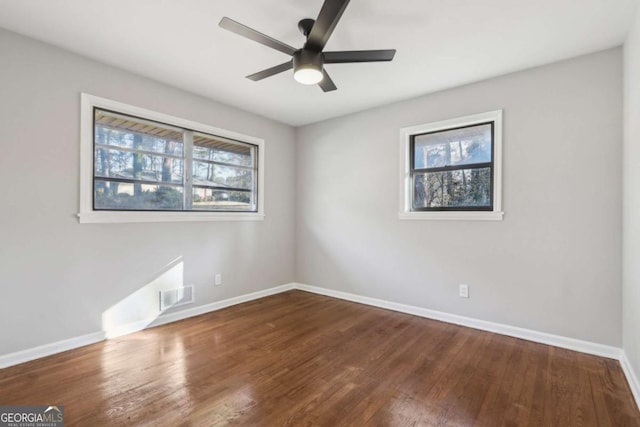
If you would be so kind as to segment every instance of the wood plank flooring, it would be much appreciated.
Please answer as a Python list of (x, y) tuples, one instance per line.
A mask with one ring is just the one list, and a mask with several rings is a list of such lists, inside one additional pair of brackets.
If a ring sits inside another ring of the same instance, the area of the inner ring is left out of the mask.
[(269, 426), (640, 426), (640, 414), (617, 361), (298, 291), (292, 291), (1, 370), (0, 371), (0, 405), (64, 405), (66, 426), (211, 426), (236, 425)]

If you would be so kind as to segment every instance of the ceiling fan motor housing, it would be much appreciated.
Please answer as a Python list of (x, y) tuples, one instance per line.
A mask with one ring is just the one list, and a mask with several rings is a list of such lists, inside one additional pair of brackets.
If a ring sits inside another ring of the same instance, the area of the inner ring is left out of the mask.
[(323, 62), (324, 64), (322, 53), (306, 49), (300, 49), (293, 54), (293, 67), (295, 71), (302, 69), (314, 69), (319, 71), (323, 71)]

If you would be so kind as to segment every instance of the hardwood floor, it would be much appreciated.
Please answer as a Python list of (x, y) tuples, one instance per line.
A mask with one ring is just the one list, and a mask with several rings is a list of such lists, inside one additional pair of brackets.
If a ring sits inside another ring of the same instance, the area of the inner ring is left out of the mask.
[(0, 405), (65, 405), (65, 425), (98, 426), (175, 426), (180, 425), (325, 426), (640, 426), (640, 416), (620, 367), (616, 361), (298, 291), (292, 291), (245, 304), (0, 370)]

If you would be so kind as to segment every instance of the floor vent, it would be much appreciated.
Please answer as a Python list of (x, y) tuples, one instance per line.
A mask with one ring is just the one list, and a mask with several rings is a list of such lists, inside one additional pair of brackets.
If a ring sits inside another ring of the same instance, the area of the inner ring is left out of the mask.
[(193, 303), (194, 301), (194, 285), (189, 285), (183, 287), (174, 289), (166, 290), (161, 290), (159, 293), (160, 307), (160, 311), (162, 311), (175, 307)]

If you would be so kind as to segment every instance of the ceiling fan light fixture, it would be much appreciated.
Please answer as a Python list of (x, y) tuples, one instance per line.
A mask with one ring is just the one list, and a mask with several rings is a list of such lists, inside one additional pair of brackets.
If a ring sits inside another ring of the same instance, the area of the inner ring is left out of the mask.
[(323, 58), (321, 53), (314, 52), (308, 50), (302, 49), (294, 53), (293, 57), (294, 79), (302, 84), (309, 85), (316, 84), (322, 81), (323, 77)]
[(307, 85), (311, 85), (319, 83), (323, 78), (323, 74), (320, 70), (313, 68), (300, 68), (294, 71), (294, 77), (297, 82)]

